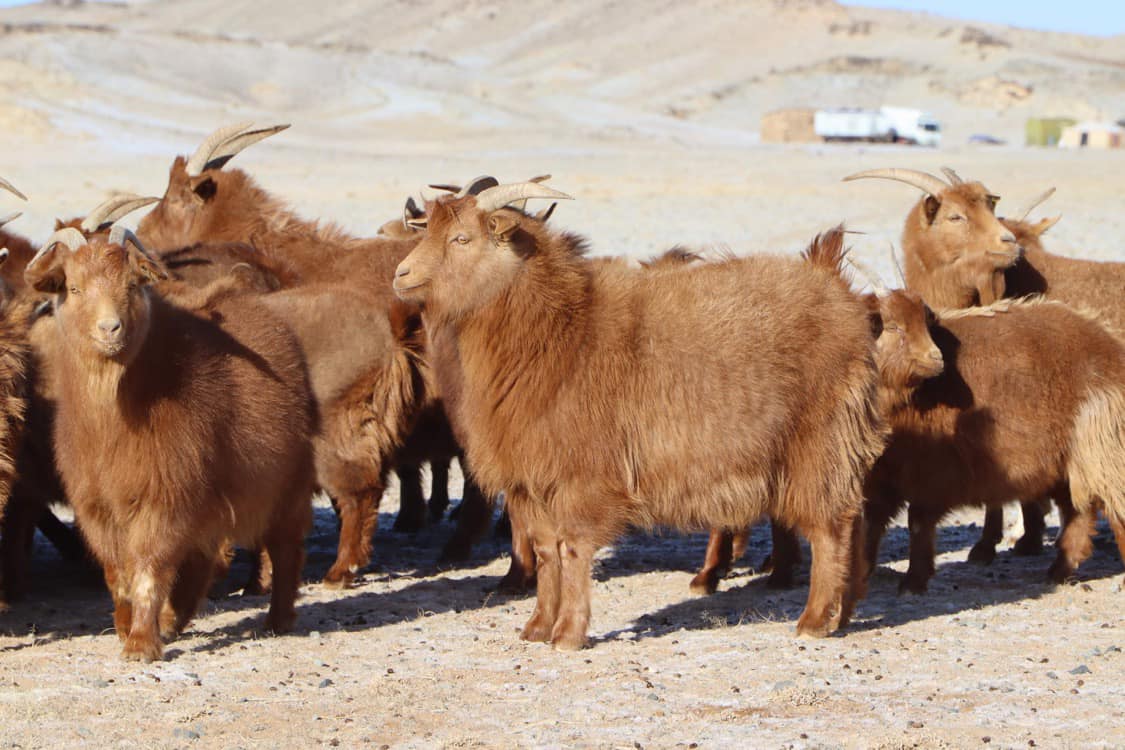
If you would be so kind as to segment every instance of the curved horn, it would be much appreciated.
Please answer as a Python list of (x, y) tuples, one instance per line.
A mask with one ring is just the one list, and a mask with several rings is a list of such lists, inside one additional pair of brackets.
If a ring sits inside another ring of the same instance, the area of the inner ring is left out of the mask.
[(882, 298), (886, 297), (890, 294), (890, 290), (886, 286), (879, 275), (873, 271), (870, 267), (854, 258), (849, 255), (845, 257), (845, 261), (864, 277), (872, 287), (877, 297)]
[(428, 220), (424, 210), (418, 206), (412, 197), (409, 196), (404, 206), (403, 218), (403, 222), (406, 228), (411, 229), (423, 229), (427, 226)]
[(0, 187), (12, 193), (21, 199), (26, 201), (27, 199), (25, 195), (17, 189), (9, 182), (1, 177), (0, 179)]
[(60, 243), (64, 245), (73, 253), (83, 246), (87, 244), (87, 239), (79, 230), (73, 227), (65, 227), (54, 232), (37, 252), (28, 264), (29, 268), (33, 265), (50, 250), (56, 245)]
[(263, 139), (288, 128), (288, 124), (253, 129), (252, 123), (241, 123), (241, 124), (220, 128), (207, 137), (187, 162), (186, 171), (189, 176), (199, 176), (204, 170), (221, 168), (228, 161), (247, 147)]
[(145, 197), (128, 193), (118, 193), (112, 195), (93, 209), (83, 220), (80, 226), (82, 231), (86, 233), (94, 233), (106, 224), (115, 222), (126, 215), (145, 206), (160, 201), (159, 197)]
[(131, 230), (120, 224), (113, 224), (110, 228), (108, 240), (108, 244), (115, 244), (123, 246), (127, 243), (131, 244), (144, 255), (151, 257), (147, 250), (136, 235)]
[(1050, 187), (1027, 204), (1022, 210), (1018, 212), (1018, 221), (1026, 221), (1031, 212), (1040, 205), (1052, 196), (1057, 189), (1054, 187)]
[(447, 184), (441, 183), (443, 184), (429, 184), (428, 187), (436, 190), (453, 193), (455, 194), (461, 191), (462, 187), (458, 185)]
[(964, 180), (950, 167), (943, 166), (941, 169), (942, 173), (946, 176), (952, 186), (963, 184)]
[(494, 177), (487, 175), (482, 175), (468, 182), (455, 196), (461, 198), (470, 195), (479, 195), (484, 191), (500, 185), (499, 181)]
[(895, 168), (884, 168), (865, 171), (847, 176), (842, 181), (850, 181), (865, 178), (880, 178), (898, 181), (915, 187), (934, 196), (951, 187), (937, 177), (921, 171)]
[(21, 216), (23, 212), (14, 212), (6, 215), (0, 216), (0, 227), (1, 227), (10, 222)]
[(537, 182), (525, 182), (492, 187), (485, 190), (476, 196), (477, 208), (483, 212), (494, 211), (519, 201), (539, 198), (557, 200), (572, 200), (571, 196)]
[(902, 288), (906, 288), (907, 286), (904, 272), (902, 264), (896, 251), (893, 242), (889, 242), (889, 247), (892, 260), (899, 283)]

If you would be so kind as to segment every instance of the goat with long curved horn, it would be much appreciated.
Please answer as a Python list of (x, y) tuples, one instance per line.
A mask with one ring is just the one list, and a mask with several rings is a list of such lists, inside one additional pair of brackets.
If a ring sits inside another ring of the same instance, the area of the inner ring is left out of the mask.
[(9, 182), (3, 178), (0, 178), (0, 188), (7, 190), (21, 199), (26, 201), (27, 200), (26, 196)]
[(571, 196), (537, 182), (526, 182), (494, 186), (487, 189), (476, 196), (477, 208), (483, 212), (494, 211), (520, 201), (533, 199), (572, 200)]
[(223, 127), (210, 134), (188, 160), (185, 168), (188, 176), (197, 176), (208, 169), (219, 169), (228, 161), (247, 147), (265, 138), (287, 129), (290, 125), (286, 124), (254, 129), (252, 123), (242, 123), (237, 125)]
[(917, 188), (930, 195), (935, 196), (951, 187), (938, 177), (927, 173), (915, 170), (895, 168), (881, 168), (856, 173), (843, 178), (843, 182), (866, 178), (882, 178), (902, 182)]
[(115, 193), (90, 211), (81, 223), (80, 228), (84, 233), (93, 233), (102, 229), (105, 225), (113, 223), (130, 213), (145, 206), (158, 202), (160, 198), (151, 196), (147, 197), (129, 193)]

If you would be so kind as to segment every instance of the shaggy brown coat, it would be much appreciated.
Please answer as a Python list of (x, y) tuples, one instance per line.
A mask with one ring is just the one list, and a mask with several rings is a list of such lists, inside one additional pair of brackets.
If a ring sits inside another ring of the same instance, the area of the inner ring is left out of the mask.
[(177, 634), (191, 618), (208, 585), (217, 554), (228, 539), (250, 547), (264, 544), (273, 564), (274, 582), (267, 626), (278, 633), (291, 629), (303, 558), (303, 538), (310, 525), (313, 462), (310, 438), (316, 426), (306, 367), (297, 342), (282, 321), (248, 295), (221, 295), (214, 307), (194, 313), (175, 306), (152, 291), (146, 281), (163, 278), (163, 269), (130, 244), (116, 245), (96, 236), (73, 252), (56, 242), (27, 267), (27, 282), (40, 291), (55, 294), (55, 320), (61, 335), (60, 355), (55, 363), (57, 395), (55, 445), (60, 471), (80, 527), (101, 564), (115, 604), (114, 619), (127, 658), (153, 660), (163, 655), (162, 639)]
[[(893, 432), (883, 456), (876, 462), (866, 486), (867, 556), (873, 568), (880, 538), (889, 520), (909, 501), (910, 566), (900, 588), (922, 593), (934, 571), (934, 532), (941, 518), (955, 508), (968, 505), (999, 506), (1015, 497), (1055, 497), (1062, 519), (1058, 556), (1050, 570), (1051, 580), (1064, 581), (1091, 552), (1090, 536), (1098, 502), (1103, 504), (1124, 553), (1125, 540), (1125, 346), (1100, 323), (1059, 303), (1044, 301), (1003, 301), (989, 307), (933, 315), (914, 292), (896, 291), (877, 302), (881, 325), (876, 354), (880, 369), (880, 405)], [(997, 358), (997, 342), (1003, 342), (1003, 357)]]
[[(281, 288), (295, 288), (313, 284), (345, 284), (364, 293), (358, 301), (372, 315), (386, 316), (394, 296), (389, 283), (396, 266), (416, 243), (416, 236), (394, 239), (383, 236), (364, 240), (347, 235), (338, 227), (300, 219), (286, 204), (257, 185), (248, 173), (234, 169), (208, 169), (194, 178), (186, 172), (187, 161), (181, 156), (173, 162), (164, 196), (142, 220), (136, 231), (145, 243), (167, 256), (197, 243), (239, 243), (250, 243), (257, 253), (255, 265), (278, 278)], [(415, 531), (425, 523), (425, 508), (417, 462), (423, 457), (446, 467), (453, 454), (442, 450), (447, 441), (448, 426), (438, 424), (406, 445), (406, 434), (397, 444), (406, 463), (402, 473), (403, 505), (395, 524), (399, 531)], [(366, 565), (370, 558), (339, 554), (326, 582), (335, 586), (348, 585), (357, 570)], [(424, 394), (416, 404), (396, 406), (397, 413), (414, 412), (414, 422), (425, 427), (435, 423), (419, 414), (434, 397)], [(314, 334), (325, 339), (338, 335), (331, 323)], [(375, 382), (379, 365), (363, 373), (363, 381)], [(376, 512), (375, 507), (365, 502), (359, 512), (366, 517)], [(363, 409), (351, 416), (353, 424), (362, 424)], [(370, 461), (353, 448), (348, 452), (357, 460)], [(336, 343), (343, 352), (351, 342), (342, 337)], [(349, 364), (349, 371), (366, 364), (359, 361)], [(379, 466), (374, 473), (386, 477), (386, 470)], [(434, 451), (424, 452), (420, 446), (433, 446)], [(327, 485), (341, 484), (328, 478)], [(354, 471), (367, 471), (352, 465)]]
[[(29, 397), (30, 351), (27, 334), (32, 307), (30, 303), (14, 297), (4, 281), (0, 281), (0, 518), (5, 518), (8, 502), (17, 478), (17, 462), (22, 452)], [(0, 592), (0, 609), (6, 608), (8, 589), (19, 584), (11, 579), (20, 575), (10, 564), (5, 564)], [(19, 539), (9, 539), (13, 526), (5, 524), (3, 546), (20, 548), (27, 541), (24, 534), (15, 534)], [(9, 257), (0, 251), (0, 265)]]
[(522, 637), (574, 650), (587, 642), (592, 555), (628, 527), (742, 528), (764, 514), (784, 519), (810, 537), (814, 551), (812, 586), (798, 632), (824, 636), (849, 618), (852, 601), (849, 580), (854, 535), (860, 531), (861, 480), (882, 447), (882, 427), (875, 408), (875, 373), (866, 314), (861, 302), (836, 275), (813, 270), (791, 259), (764, 256), (703, 265), (670, 275), (595, 263), (583, 257), (580, 239), (552, 231), (535, 218), (509, 208), (484, 214), (471, 196), (429, 202), (427, 235), (398, 269), (395, 285), (403, 299), (425, 303), (428, 323), (455, 340), (460, 359), (461, 395), (454, 424), (464, 425), (468, 458), (484, 490), (505, 493), (530, 531), (538, 561), (538, 600)]
[(1023, 250), (1022, 256), (1016, 264), (1004, 272), (1004, 288), (1006, 297), (1017, 297), (1036, 294), (1079, 308), (1091, 310), (1120, 335), (1125, 335), (1125, 262), (1099, 261), (1070, 258), (1051, 253), (1044, 248), (1041, 237), (1059, 220), (1046, 218), (1036, 222), (1002, 219), (1003, 223), (1012, 231)]

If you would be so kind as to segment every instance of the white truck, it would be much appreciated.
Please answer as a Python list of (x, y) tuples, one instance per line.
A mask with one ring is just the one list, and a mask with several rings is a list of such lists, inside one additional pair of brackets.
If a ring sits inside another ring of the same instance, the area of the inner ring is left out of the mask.
[(817, 110), (814, 115), (814, 129), (816, 134), (828, 142), (866, 141), (870, 142), (905, 143), (936, 147), (940, 145), (941, 137), (940, 122), (929, 113), (914, 109), (895, 107), (882, 107), (877, 110), (851, 109)]

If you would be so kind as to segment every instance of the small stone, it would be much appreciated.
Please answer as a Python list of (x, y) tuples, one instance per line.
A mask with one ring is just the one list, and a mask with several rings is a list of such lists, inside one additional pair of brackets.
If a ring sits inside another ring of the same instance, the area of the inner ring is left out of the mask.
[(1091, 673), (1091, 671), (1084, 663), (1068, 671), (1071, 675), (1087, 674)]
[(778, 692), (795, 687), (795, 683), (789, 679), (784, 681), (780, 681), (774, 684), (773, 689), (774, 691)]
[(310, 631), (309, 636), (311, 638), (318, 638), (322, 635), (319, 631), (313, 630), (315, 631)]
[(1047, 677), (1051, 679), (1056, 680), (1058, 679), (1058, 675), (1054, 672), (1049, 670), (1046, 674)]
[(331, 679), (326, 678), (322, 679), (318, 685), (318, 688), (326, 688), (334, 684)]
[(180, 728), (176, 728), (173, 732), (173, 736), (179, 738), (191, 740), (197, 740), (201, 738), (201, 735), (197, 732), (190, 729)]

